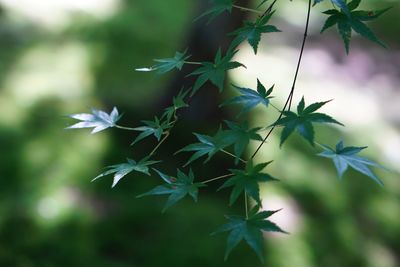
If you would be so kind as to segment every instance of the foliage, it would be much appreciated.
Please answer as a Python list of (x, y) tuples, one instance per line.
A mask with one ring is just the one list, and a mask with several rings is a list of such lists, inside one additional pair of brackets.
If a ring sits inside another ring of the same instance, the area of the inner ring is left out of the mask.
[[(325, 113), (315, 112), (331, 101), (317, 102), (306, 106), (304, 96), (297, 105), (297, 113), (290, 111), (305, 43), (307, 37), (312, 0), (309, 0), (304, 36), (292, 88), (282, 109), (278, 109), (271, 102), (274, 85), (267, 90), (257, 78), (257, 90), (234, 86), (241, 94), (224, 102), (220, 106), (235, 104), (241, 106), (239, 115), (249, 112), (257, 106), (265, 108), (273, 106), (278, 113), (278, 117), (271, 125), (252, 128), (245, 122), (225, 121), (227, 129), (220, 127), (213, 136), (195, 133), (196, 142), (187, 145), (175, 153), (194, 152), (182, 167), (190, 167), (188, 174), (176, 167), (177, 176), (173, 177), (153, 169), (165, 183), (137, 197), (153, 195), (169, 195), (163, 211), (189, 195), (196, 203), (200, 189), (212, 182), (227, 179), (218, 190), (233, 187), (228, 201), (230, 206), (236, 203), (239, 196), (244, 195), (245, 215), (225, 216), (230, 221), (218, 229), (215, 233), (229, 231), (225, 259), (241, 240), (245, 241), (256, 253), (263, 260), (262, 239), (262, 231), (269, 231), (285, 233), (280, 227), (267, 219), (277, 211), (262, 211), (262, 200), (260, 194), (259, 183), (279, 180), (262, 171), (272, 161), (256, 163), (255, 157), (266, 142), (276, 127), (283, 127), (280, 140), (281, 146), (293, 132), (297, 131), (306, 141), (314, 147), (315, 141), (314, 123), (329, 123), (344, 126), (339, 122)], [(151, 71), (155, 70), (159, 73), (165, 73), (173, 69), (182, 70), (185, 64), (200, 66), (187, 76), (197, 76), (192, 88), (182, 89), (171, 106), (165, 109), (163, 114), (153, 120), (142, 121), (144, 125), (132, 128), (116, 124), (120, 117), (116, 108), (109, 114), (95, 109), (91, 114), (75, 114), (70, 117), (83, 121), (67, 128), (94, 128), (93, 133), (112, 127), (140, 132), (134, 140), (132, 146), (149, 136), (154, 136), (158, 142), (152, 151), (144, 158), (137, 162), (131, 159), (126, 163), (110, 166), (108, 170), (98, 176), (94, 180), (110, 174), (114, 175), (112, 187), (116, 185), (121, 179), (133, 171), (151, 176), (149, 166), (159, 162), (151, 159), (159, 147), (168, 137), (179, 118), (177, 111), (189, 106), (189, 100), (209, 81), (218, 88), (219, 92), (224, 91), (226, 71), (245, 66), (234, 59), (239, 44), (247, 39), (256, 54), (262, 34), (272, 32), (279, 32), (278, 28), (268, 24), (274, 13), (273, 8), (276, 1), (271, 2), (265, 10), (259, 9), (269, 1), (261, 1), (256, 9), (238, 6), (234, 0), (214, 0), (211, 8), (199, 17), (210, 16), (209, 22), (221, 14), (236, 9), (246, 12), (252, 12), (258, 15), (255, 22), (246, 21), (244, 26), (231, 33), (234, 37), (227, 52), (218, 49), (213, 61), (192, 62), (187, 60), (191, 57), (185, 53), (176, 52), (175, 57), (155, 60), (157, 64), (149, 68), (140, 68), (136, 71)], [(372, 12), (354, 10), (360, 5), (361, 0), (354, 0), (348, 3), (343, 0), (332, 0), (335, 9), (323, 12), (329, 16), (321, 32), (336, 24), (348, 53), (352, 30), (377, 43), (383, 45), (363, 22), (377, 18), (388, 9)], [(359, 172), (382, 184), (381, 180), (367, 167), (381, 167), (377, 164), (357, 154), (367, 147), (344, 147), (343, 142), (339, 142), (334, 150), (324, 145), (319, 145), (323, 150), (318, 156), (332, 159), (341, 178), (349, 166)], [(230, 173), (194, 183), (193, 162), (206, 155), (205, 163), (209, 162), (213, 156), (220, 152), (232, 158), (235, 169), (227, 169)], [(256, 151), (249, 157), (243, 157), (251, 141), (260, 142)], [(248, 198), (254, 200), (255, 204), (251, 210)], [(266, 129), (270, 131), (262, 138), (261, 133)], [(315, 0), (314, 5), (324, 1)], [(233, 147), (233, 153), (227, 149)]]

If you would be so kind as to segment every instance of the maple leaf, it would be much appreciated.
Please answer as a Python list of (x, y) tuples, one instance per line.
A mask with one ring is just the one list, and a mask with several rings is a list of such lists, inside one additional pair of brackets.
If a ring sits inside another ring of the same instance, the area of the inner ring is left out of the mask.
[(284, 116), (271, 125), (279, 125), (284, 126), (281, 136), (280, 145), (282, 145), (285, 141), (295, 130), (313, 146), (314, 146), (314, 132), (313, 123), (333, 123), (338, 124), (344, 126), (342, 124), (326, 114), (314, 112), (330, 101), (320, 102), (314, 103), (310, 105), (305, 108), (304, 96), (299, 103), (297, 107), (297, 114), (290, 111), (286, 111), (282, 112)]
[(278, 181), (277, 179), (268, 174), (260, 172), (272, 162), (269, 162), (258, 164), (254, 166), (252, 160), (248, 160), (245, 170), (237, 169), (230, 169), (234, 177), (229, 178), (218, 190), (229, 187), (233, 187), (232, 191), (230, 196), (229, 205), (232, 205), (242, 193), (243, 191), (250, 197), (255, 200), (257, 204), (261, 206), (261, 201), (259, 193), (259, 182)]
[(189, 106), (187, 102), (185, 102), (185, 98), (189, 92), (189, 90), (184, 91), (183, 88), (178, 94), (178, 95), (173, 97), (173, 105), (169, 107), (166, 108), (162, 116), (161, 115), (161, 120), (165, 118), (166, 118), (169, 123), (173, 117), (176, 116), (176, 111), (180, 109), (185, 108)]
[(367, 167), (370, 166), (376, 167), (384, 169), (383, 167), (376, 163), (366, 158), (357, 155), (358, 153), (367, 148), (368, 147), (354, 147), (352, 146), (348, 147), (344, 147), (342, 140), (337, 144), (335, 149), (331, 149), (329, 146), (324, 146), (324, 152), (318, 154), (319, 156), (329, 158), (333, 160), (336, 169), (340, 179), (347, 170), (349, 166), (355, 170), (369, 177), (379, 184), (379, 185), (383, 186), (383, 182)]
[(194, 175), (191, 168), (188, 175), (185, 174), (178, 169), (176, 178), (167, 175), (155, 169), (154, 169), (162, 179), (166, 182), (164, 185), (160, 185), (147, 192), (137, 196), (138, 198), (140, 197), (152, 195), (169, 195), (164, 207), (163, 212), (167, 209), (186, 196), (189, 195), (192, 197), (195, 202), (197, 202), (198, 196), (198, 189), (207, 185), (200, 183), (194, 183)]
[(270, 19), (275, 12), (271, 12), (267, 15), (258, 17), (255, 22), (245, 21), (244, 26), (229, 34), (238, 36), (232, 41), (231, 48), (236, 47), (246, 39), (253, 49), (255, 54), (257, 54), (258, 46), (261, 39), (261, 35), (264, 33), (277, 32), (282, 32), (275, 26), (267, 24)]
[(197, 91), (199, 89), (209, 80), (213, 84), (218, 87), (219, 91), (222, 92), (224, 86), (226, 71), (232, 69), (240, 67), (245, 65), (238, 62), (231, 60), (237, 51), (229, 51), (223, 58), (221, 54), (221, 49), (218, 49), (217, 53), (215, 57), (214, 62), (201, 62), (202, 66), (197, 69), (188, 75), (189, 76), (199, 75), (196, 81), (193, 86), (191, 95), (193, 96)]
[(375, 19), (390, 9), (390, 8), (374, 11), (359, 11), (361, 10), (354, 11), (358, 6), (360, 2), (359, 0), (354, 0), (347, 4), (349, 14), (333, 9), (322, 12), (329, 16), (320, 32), (323, 33), (327, 29), (335, 25), (336, 25), (339, 33), (344, 43), (347, 55), (349, 53), (351, 37), (352, 31), (354, 31), (363, 37), (384, 47), (386, 46), (367, 26), (364, 22)]
[(234, 153), (236, 157), (235, 161), (236, 165), (244, 152), (250, 141), (250, 140), (254, 140), (263, 141), (262, 137), (256, 132), (261, 129), (260, 127), (249, 129), (247, 122), (240, 124), (228, 121), (224, 121), (230, 129), (225, 131), (226, 135), (230, 140), (230, 143), (234, 143)]
[(274, 223), (266, 219), (280, 210), (274, 211), (265, 211), (257, 212), (250, 213), (248, 218), (241, 216), (234, 215), (230, 215), (224, 216), (230, 221), (223, 225), (216, 230), (210, 235), (214, 235), (223, 232), (229, 232), (227, 240), (227, 245), (225, 255), (225, 259), (226, 261), (231, 251), (238, 245), (240, 241), (244, 240), (255, 252), (262, 263), (264, 259), (263, 254), (263, 237), (262, 232), (274, 232), (287, 233)]
[(151, 67), (147, 68), (139, 68), (135, 69), (136, 71), (147, 72), (152, 71), (156, 71), (160, 74), (163, 74), (172, 70), (176, 68), (176, 69), (181, 70), (187, 59), (190, 58), (190, 55), (186, 55), (186, 51), (182, 53), (180, 52), (176, 52), (174, 57), (172, 58), (156, 59), (153, 60), (158, 63)]
[(208, 155), (208, 158), (203, 162), (205, 163), (209, 161), (213, 155), (220, 151), (231, 144), (234, 141), (226, 136), (230, 137), (224, 130), (219, 129), (215, 136), (210, 136), (193, 133), (200, 142), (196, 143), (190, 144), (176, 152), (175, 154), (182, 152), (189, 151), (196, 151), (187, 162), (184, 166), (186, 166), (197, 159), (205, 155)]
[(153, 135), (156, 137), (157, 141), (160, 141), (162, 134), (172, 126), (168, 124), (168, 121), (162, 121), (157, 117), (155, 117), (154, 121), (148, 121), (146, 120), (142, 121), (145, 125), (146, 126), (142, 126), (133, 128), (133, 130), (142, 132), (135, 138), (135, 140), (130, 144), (133, 145), (143, 139), (151, 135)]
[[(347, 5), (345, 0), (331, 0), (332, 3), (338, 7), (348, 16), (350, 16), (350, 11), (348, 5)], [(314, 5), (315, 5), (325, 0), (314, 0), (313, 6)], [(360, 2), (360, 0), (355, 0), (352, 2)]]
[(257, 78), (257, 91), (253, 90), (249, 88), (244, 88), (233, 85), (240, 93), (241, 95), (233, 98), (224, 102), (220, 106), (235, 104), (243, 104), (244, 106), (242, 110), (239, 114), (240, 115), (249, 111), (258, 105), (261, 104), (268, 107), (271, 98), (270, 94), (272, 93), (274, 86), (270, 87), (267, 91), (260, 81)]
[(117, 121), (121, 118), (118, 111), (115, 106), (110, 114), (103, 111), (95, 109), (92, 109), (92, 114), (84, 113), (78, 114), (74, 114), (70, 115), (71, 118), (76, 119), (82, 121), (77, 123), (66, 128), (66, 129), (89, 128), (94, 128), (91, 133), (93, 134), (101, 131), (115, 126)]
[(125, 176), (131, 172), (134, 171), (146, 174), (146, 175), (150, 175), (148, 166), (152, 165), (161, 161), (156, 161), (148, 160), (148, 157), (146, 157), (141, 160), (137, 162), (131, 159), (127, 159), (127, 163), (125, 163), (109, 166), (106, 168), (110, 169), (102, 173), (93, 179), (92, 181), (94, 181), (104, 176), (111, 175), (109, 174), (114, 174), (112, 186), (113, 187)]
[(195, 20), (195, 21), (206, 16), (210, 16), (210, 17), (207, 23), (209, 23), (214, 19), (221, 14), (225, 12), (227, 12), (231, 13), (232, 11), (233, 6), (234, 2), (233, 0), (211, 0), (208, 2), (212, 3), (212, 8), (211, 8), (203, 13), (198, 17)]

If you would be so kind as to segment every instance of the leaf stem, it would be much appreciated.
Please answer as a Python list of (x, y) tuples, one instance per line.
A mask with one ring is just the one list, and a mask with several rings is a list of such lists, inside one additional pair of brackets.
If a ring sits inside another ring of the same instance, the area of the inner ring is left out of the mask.
[(234, 175), (232, 174), (228, 174), (220, 176), (201, 182), (201, 183), (205, 184), (218, 180), (232, 176)]
[(171, 134), (168, 132), (167, 131), (165, 135), (160, 141), (150, 153), (149, 156), (150, 157), (154, 154), (161, 145), (168, 137)]
[(200, 62), (188, 61), (184, 61), (185, 64), (198, 65), (202, 65), (202, 63)]
[(235, 155), (223, 149), (221, 149), (221, 153), (222, 152), (235, 158), (244, 163), (246, 163), (248, 162), (242, 159), (243, 158), (238, 157)]
[[(277, 121), (281, 119), (285, 110), (290, 110), (292, 102), (293, 95), (294, 93), (298, 75), (301, 63), (307, 37), (310, 18), (311, 4), (311, 0), (308, 1), (308, 6), (306, 22), (305, 28), (304, 35), (300, 52), (294, 77), (293, 82), (291, 89), (281, 113), (280, 114), (277, 120)], [(253, 154), (251, 158), (252, 159), (255, 157), (261, 148), (265, 143), (269, 137), (276, 127), (276, 123), (269, 131), (266, 136)]]
[(136, 129), (134, 128), (117, 125), (114, 125), (114, 127), (125, 130), (136, 131)]
[(273, 7), (277, 1), (278, 0), (274, 0), (262, 15), (261, 17), (263, 17), (270, 13), (271, 12)]
[(238, 5), (234, 5), (232, 6), (240, 10), (245, 11), (251, 12), (259, 14), (263, 14), (263, 12), (258, 10), (245, 7), (243, 7)]
[(244, 194), (245, 206), (245, 211), (246, 219), (248, 219), (248, 203), (247, 194), (246, 190)]

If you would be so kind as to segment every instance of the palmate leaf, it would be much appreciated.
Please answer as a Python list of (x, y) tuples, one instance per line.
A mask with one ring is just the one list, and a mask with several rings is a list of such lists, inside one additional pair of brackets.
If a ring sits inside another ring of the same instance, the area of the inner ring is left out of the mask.
[(224, 232), (229, 232), (227, 240), (227, 245), (225, 255), (225, 259), (226, 261), (231, 251), (238, 245), (240, 241), (244, 240), (255, 252), (259, 258), (262, 262), (264, 261), (263, 244), (263, 237), (262, 232), (274, 232), (287, 233), (274, 223), (266, 219), (278, 211), (259, 211), (255, 210), (255, 212), (251, 212), (248, 218), (241, 216), (234, 215), (228, 216), (224, 216), (230, 221), (216, 230), (210, 235), (213, 235)]
[(94, 181), (102, 177), (112, 174), (114, 174), (112, 186), (113, 187), (125, 176), (131, 172), (134, 171), (142, 173), (148, 175), (150, 175), (148, 166), (152, 165), (161, 161), (158, 161), (148, 160), (148, 157), (146, 157), (141, 160), (137, 162), (131, 159), (127, 159), (127, 163), (125, 163), (114, 165), (108, 167), (106, 168), (110, 169), (102, 173), (93, 179), (92, 181)]
[(234, 2), (233, 0), (212, 0), (208, 1), (212, 4), (212, 7), (208, 10), (203, 13), (198, 17), (195, 20), (195, 21), (206, 16), (210, 16), (210, 17), (207, 23), (209, 23), (214, 19), (221, 14), (225, 12), (227, 12), (231, 13), (232, 11), (233, 6)]
[(240, 115), (249, 111), (255, 107), (260, 104), (265, 105), (263, 106), (268, 107), (271, 98), (270, 94), (272, 93), (274, 86), (270, 87), (267, 91), (260, 81), (257, 78), (257, 91), (253, 90), (249, 88), (244, 88), (233, 85), (240, 93), (241, 95), (228, 100), (221, 104), (220, 106), (235, 104), (242, 104), (243, 108), (239, 115)]
[[(346, 0), (331, 0), (331, 2), (342, 10), (345, 15), (350, 16), (350, 11), (348, 5), (346, 4)], [(313, 6), (314, 5), (315, 5), (325, 0), (314, 0)], [(359, 0), (353, 0), (359, 2), (361, 1)]]
[(271, 12), (267, 15), (263, 16), (257, 18), (255, 22), (245, 21), (244, 26), (229, 34), (232, 35), (236, 35), (235, 39), (232, 41), (231, 48), (236, 47), (246, 39), (253, 49), (255, 54), (257, 54), (258, 46), (261, 39), (261, 35), (264, 33), (277, 32), (281, 31), (275, 26), (267, 24), (270, 19), (275, 12)]
[(246, 122), (239, 124), (228, 121), (224, 121), (230, 129), (225, 131), (227, 138), (230, 139), (234, 146), (234, 155), (236, 156), (235, 163), (236, 165), (239, 161), (239, 159), (243, 154), (250, 141), (250, 140), (254, 140), (263, 141), (262, 137), (256, 132), (262, 129), (258, 127), (250, 129), (248, 127), (248, 123)]
[(94, 128), (91, 133), (93, 134), (101, 131), (115, 126), (117, 121), (121, 118), (122, 114), (121, 116), (115, 106), (110, 114), (103, 111), (95, 109), (92, 109), (92, 114), (85, 113), (77, 114), (70, 115), (71, 118), (76, 119), (82, 121), (77, 123), (66, 128), (66, 129), (89, 128)]
[(208, 156), (204, 163), (208, 162), (211, 158), (213, 156), (219, 151), (223, 149), (232, 144), (233, 140), (226, 131), (219, 129), (215, 136), (210, 136), (194, 133), (199, 142), (197, 143), (190, 144), (176, 152), (175, 154), (182, 152), (191, 152), (191, 151), (195, 152), (187, 162), (184, 166), (186, 166), (204, 155)]
[(221, 49), (219, 49), (215, 57), (214, 62), (201, 62), (202, 66), (197, 69), (187, 76), (199, 76), (193, 86), (191, 95), (193, 96), (207, 81), (211, 81), (211, 83), (218, 87), (219, 91), (222, 92), (224, 86), (226, 71), (232, 69), (240, 67), (245, 65), (238, 62), (231, 60), (237, 51), (229, 51), (223, 58), (221, 53)]
[(277, 179), (268, 174), (260, 172), (272, 162), (269, 162), (258, 164), (254, 166), (252, 160), (249, 160), (246, 165), (246, 167), (244, 170), (236, 169), (231, 169), (233, 176), (226, 181), (218, 190), (229, 187), (233, 187), (230, 197), (229, 205), (233, 205), (240, 195), (244, 192), (251, 198), (256, 201), (257, 205), (261, 206), (261, 201), (259, 191), (259, 187), (258, 183), (263, 182), (274, 181), (278, 181)]
[(363, 150), (368, 147), (354, 147), (352, 146), (348, 147), (344, 147), (342, 140), (336, 145), (336, 149), (332, 149), (328, 146), (324, 146), (324, 151), (318, 154), (319, 156), (329, 158), (333, 160), (335, 166), (340, 179), (347, 170), (349, 166), (355, 170), (369, 177), (379, 184), (379, 185), (383, 186), (383, 182), (370, 170), (368, 166), (371, 166), (384, 169), (383, 167), (376, 163), (366, 158), (356, 155)]
[(386, 46), (368, 27), (364, 22), (365, 21), (374, 20), (391, 8), (388, 8), (376, 11), (354, 11), (358, 6), (361, 2), (358, 0), (354, 0), (347, 4), (349, 12), (349, 14), (342, 12), (335, 9), (328, 10), (322, 13), (329, 15), (321, 31), (321, 33), (332, 26), (336, 25), (339, 33), (344, 43), (347, 55), (349, 53), (351, 36), (353, 30), (354, 31), (363, 37), (384, 47)]
[(160, 120), (166, 119), (168, 123), (169, 124), (174, 116), (176, 116), (176, 111), (180, 109), (188, 107), (190, 105), (185, 101), (185, 97), (188, 95), (189, 91), (190, 90), (186, 90), (182, 89), (178, 94), (178, 95), (173, 97), (173, 105), (171, 106), (166, 108)]
[(313, 146), (314, 146), (314, 132), (313, 123), (333, 123), (338, 124), (344, 126), (342, 124), (326, 114), (314, 112), (330, 101), (320, 102), (314, 103), (306, 107), (305, 108), (304, 96), (299, 103), (297, 107), (297, 114), (293, 112), (289, 111), (283, 111), (283, 117), (276, 121), (273, 125), (279, 125), (284, 126), (281, 134), (280, 145), (282, 145), (287, 139), (295, 130)]
[(186, 51), (182, 53), (180, 52), (176, 52), (174, 58), (156, 59), (153, 60), (158, 63), (153, 66), (148, 68), (139, 68), (135, 69), (136, 71), (147, 72), (152, 71), (156, 71), (160, 74), (163, 74), (172, 70), (175, 69), (181, 70), (187, 59), (190, 58), (190, 55), (186, 55)]
[(167, 120), (162, 121), (157, 117), (155, 117), (154, 121), (146, 121), (148, 120), (141, 121), (146, 125), (142, 126), (133, 128), (136, 132), (137, 131), (141, 132), (135, 139), (131, 144), (132, 145), (149, 136), (153, 135), (156, 137), (157, 141), (160, 141), (162, 134), (172, 126), (170, 125), (169, 125)]
[(137, 196), (138, 198), (140, 197), (154, 195), (169, 195), (164, 207), (163, 212), (183, 198), (188, 195), (192, 197), (195, 202), (197, 202), (198, 196), (198, 189), (207, 185), (200, 183), (194, 183), (194, 175), (191, 168), (188, 175), (185, 174), (178, 169), (176, 178), (165, 174), (155, 169), (154, 169), (159, 175), (166, 183), (162, 185), (158, 186), (147, 192)]

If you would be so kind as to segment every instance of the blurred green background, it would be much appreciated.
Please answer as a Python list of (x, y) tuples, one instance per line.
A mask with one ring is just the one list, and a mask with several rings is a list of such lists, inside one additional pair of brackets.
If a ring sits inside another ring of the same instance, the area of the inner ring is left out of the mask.
[[(91, 136), (88, 130), (65, 131), (65, 127), (73, 123), (66, 115), (90, 111), (91, 107), (109, 111), (116, 105), (124, 115), (122, 123), (137, 127), (141, 119), (150, 119), (169, 103), (175, 77), (173, 73), (164, 76), (134, 72), (134, 68), (150, 66), (153, 58), (171, 57), (176, 50), (184, 50), (196, 30), (192, 25), (193, 19), (199, 14), (198, 1), (176, 0), (87, 0), (83, 1), (61, 0), (0, 0), (0, 254), (0, 266), (11, 267), (94, 266), (98, 267), (153, 266), (251, 266), (298, 267), (320, 266), (329, 267), (400, 267), (400, 185), (398, 172), (400, 167), (400, 90), (400, 25), (396, 16), (399, 12), (398, 1), (365, 1), (364, 8), (396, 7), (370, 26), (390, 47), (386, 50), (355, 36), (353, 40), (350, 55), (346, 56), (338, 35), (332, 30), (323, 35), (318, 34), (324, 19), (320, 12), (330, 5), (320, 5), (313, 9), (310, 32), (295, 97), (296, 103), (304, 94), (307, 102), (335, 99), (323, 110), (346, 124), (346, 128), (318, 127), (317, 140), (332, 146), (341, 138), (347, 143), (358, 146), (370, 145), (364, 154), (394, 171), (376, 171), (386, 185), (382, 189), (367, 178), (350, 171), (339, 182), (331, 162), (315, 156), (316, 151), (298, 137), (291, 137), (287, 145), (279, 149), (279, 130), (258, 156), (257, 161), (275, 160), (269, 172), (283, 181), (262, 188), (264, 209), (284, 209), (271, 219), (288, 231), (290, 235), (269, 234), (265, 236), (266, 262), (262, 265), (251, 250), (243, 244), (236, 248), (228, 261), (223, 263), (225, 236), (208, 236), (217, 227), (224, 222), (223, 214), (243, 213), (243, 206), (228, 207), (228, 192), (215, 193), (216, 184), (201, 192), (198, 204), (186, 199), (161, 215), (164, 198), (134, 198), (159, 183), (159, 178), (130, 174), (111, 190), (111, 176), (90, 184), (91, 179), (101, 172), (105, 166), (122, 162), (128, 157), (139, 159), (155, 145), (152, 139), (134, 147), (128, 147), (135, 134), (112, 129)], [(266, 86), (275, 84), (276, 105), (281, 105), (290, 87), (304, 27), (306, 1), (278, 1), (278, 11), (273, 21), (283, 32), (263, 38), (258, 56), (254, 56), (246, 43), (236, 57), (248, 67), (230, 72), (229, 79), (239, 85), (254, 86), (258, 77)], [(198, 97), (202, 100), (184, 113), (174, 135), (158, 153), (159, 158), (167, 158), (163, 171), (174, 173), (188, 155), (171, 158), (174, 151), (195, 140), (188, 130), (211, 135), (218, 127), (218, 117), (236, 118), (236, 110), (211, 110), (206, 116), (202, 112), (215, 96), (204, 93)], [(202, 180), (223, 174), (234, 164), (223, 156), (218, 156), (207, 166), (197, 162), (193, 167), (198, 179)], [(275, 117), (274, 111), (257, 109), (251, 117), (245, 118), (255, 125), (268, 125)], [(202, 26), (225, 31), (217, 22), (208, 26), (201, 20)], [(229, 88), (223, 98), (234, 93)], [(257, 145), (252, 144), (249, 154)]]

